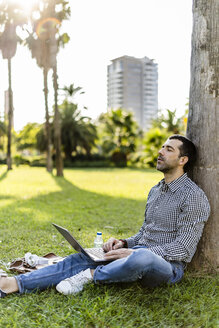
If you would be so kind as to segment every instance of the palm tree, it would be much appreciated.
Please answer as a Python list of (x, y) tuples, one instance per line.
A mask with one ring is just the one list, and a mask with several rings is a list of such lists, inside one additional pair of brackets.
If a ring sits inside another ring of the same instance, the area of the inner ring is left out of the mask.
[(0, 4), (0, 24), (2, 32), (0, 35), (0, 48), (2, 52), (3, 59), (7, 59), (8, 63), (8, 93), (9, 107), (8, 111), (7, 138), (7, 166), (8, 170), (12, 170), (11, 149), (11, 137), (13, 110), (12, 82), (11, 81), (11, 63), (12, 57), (16, 54), (17, 44), (20, 39), (19, 38), (16, 33), (17, 26), (21, 26), (25, 24), (27, 20), (22, 9), (18, 3), (15, 7), (15, 4), (5, 1)]
[(81, 87), (74, 88), (73, 83), (68, 87), (65, 86), (62, 90), (66, 91), (65, 92), (65, 98), (63, 102), (59, 107), (61, 116), (61, 135), (63, 148), (65, 155), (65, 159), (71, 160), (72, 158), (71, 154), (75, 151), (77, 152), (77, 148), (79, 147), (85, 151), (89, 156), (92, 149), (95, 145), (95, 141), (97, 137), (96, 127), (91, 123), (91, 119), (85, 116), (81, 116), (81, 113), (77, 105), (73, 103), (73, 97), (77, 92), (81, 90)]
[(0, 149), (2, 149), (3, 151), (4, 145), (4, 137), (6, 133), (6, 128), (5, 124), (1, 119), (0, 121)]
[(47, 170), (52, 171), (51, 150), (51, 134), (49, 121), (48, 100), (48, 72), (51, 68), (53, 71), (54, 102), (54, 139), (56, 155), (56, 164), (57, 176), (63, 176), (63, 168), (61, 152), (61, 137), (60, 116), (58, 108), (58, 86), (57, 63), (57, 54), (60, 46), (64, 46), (69, 40), (69, 36), (65, 33), (60, 35), (60, 26), (62, 21), (70, 17), (70, 7), (68, 7), (68, 2), (64, 0), (40, 0), (41, 5), (38, 13), (40, 17), (39, 19), (35, 20), (33, 32), (29, 36), (26, 41), (32, 53), (32, 57), (36, 58), (38, 65), (43, 68), (44, 80), (44, 96), (45, 100), (46, 122), (47, 146)]
[[(54, 103), (54, 109), (55, 113), (54, 118), (54, 131), (55, 139), (56, 161), (57, 176), (63, 176), (63, 169), (61, 151), (61, 137), (60, 122), (57, 101), (58, 103), (57, 63), (56, 58), (60, 44), (63, 46), (70, 39), (66, 33), (60, 35), (59, 31), (59, 27), (63, 19), (67, 19), (70, 15), (70, 8), (67, 6), (68, 2), (61, 0), (40, 0), (40, 4), (38, 12), (39, 18), (34, 21), (34, 27), (32, 32), (29, 32), (29, 36), (25, 41), (32, 53), (32, 57), (36, 59), (38, 66), (43, 69), (44, 83), (44, 93), (46, 120), (45, 124), (46, 128), (47, 150), (47, 169), (50, 173), (52, 170), (52, 148), (51, 133), (50, 118), (48, 106), (48, 71), (53, 68)], [(59, 5), (59, 11), (55, 10)]]
[[(56, 154), (56, 164), (57, 176), (63, 176), (63, 162), (61, 152), (61, 126), (60, 115), (58, 105), (58, 85), (57, 62), (57, 54), (60, 47), (64, 47), (65, 43), (67, 43), (70, 39), (66, 32), (60, 36), (60, 33), (54, 33), (60, 30), (54, 31), (54, 29), (51, 35), (51, 40), (53, 45), (54, 53), (53, 51), (54, 56), (53, 71), (53, 76), (54, 98), (54, 139)], [(52, 17), (56, 17), (61, 23), (63, 19), (68, 19), (70, 16), (70, 7), (67, 7), (68, 2), (64, 0), (50, 0), (51, 10)], [(61, 5), (62, 10), (58, 12), (55, 11), (56, 5)]]
[[(71, 86), (65, 86), (61, 89), (64, 91), (65, 98), (68, 99), (70, 98), (71, 99), (73, 98), (75, 94), (81, 90), (82, 90), (82, 88), (80, 87), (74, 87), (74, 84), (69, 85)], [(80, 94), (85, 94), (83, 93), (85, 92), (81, 91)]]
[(48, 73), (51, 66), (49, 59), (50, 59), (50, 47), (46, 40), (37, 38), (37, 36), (34, 32), (29, 34), (29, 37), (25, 40), (25, 44), (27, 44), (32, 53), (32, 57), (36, 59), (38, 66), (43, 69), (44, 92), (45, 112), (45, 116), (46, 120), (45, 124), (46, 138), (46, 144), (47, 160), (46, 167), (48, 172), (52, 172), (52, 147), (51, 134), (50, 119), (48, 103)]
[(167, 109), (165, 114), (160, 114), (158, 118), (154, 120), (153, 120), (152, 124), (153, 128), (164, 128), (169, 132), (176, 134), (182, 133), (184, 129), (183, 117), (177, 118), (176, 114), (176, 110), (172, 111), (168, 109)]

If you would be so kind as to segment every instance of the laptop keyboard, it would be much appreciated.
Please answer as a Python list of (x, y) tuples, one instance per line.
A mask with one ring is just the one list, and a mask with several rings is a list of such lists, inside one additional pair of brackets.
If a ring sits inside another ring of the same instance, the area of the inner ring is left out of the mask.
[(93, 255), (101, 259), (105, 258), (104, 257), (105, 252), (104, 252), (102, 248), (89, 248), (85, 250), (88, 252), (88, 253)]

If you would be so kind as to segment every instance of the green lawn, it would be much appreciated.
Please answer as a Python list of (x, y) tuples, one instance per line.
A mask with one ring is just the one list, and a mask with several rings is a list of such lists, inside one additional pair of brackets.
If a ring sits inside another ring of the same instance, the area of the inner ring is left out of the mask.
[[(151, 187), (162, 178), (161, 174), (153, 170), (117, 169), (74, 169), (64, 170), (65, 178), (58, 178), (49, 174), (42, 168), (19, 167), (7, 173), (5, 166), (0, 166), (0, 268), (4, 269), (8, 262), (17, 257), (22, 257), (27, 251), (41, 255), (52, 251), (61, 256), (66, 256), (72, 252), (71, 248), (55, 230), (52, 226), (52, 222), (62, 225), (72, 231), (85, 246), (92, 247), (96, 231), (102, 231), (105, 242), (111, 236), (122, 238), (129, 236), (137, 232), (143, 220), (146, 197)], [(88, 285), (83, 292), (76, 296), (67, 297), (57, 293), (54, 289), (39, 293), (19, 296), (12, 295), (4, 299), (0, 299), (0, 328), (7, 327), (135, 327), (193, 327), (197, 328), (206, 327), (219, 327), (217, 319), (218, 309), (216, 299), (216, 288), (217, 278), (213, 276), (200, 277), (187, 273), (182, 282), (175, 286), (161, 287), (154, 289), (142, 289), (139, 284), (100, 286)]]

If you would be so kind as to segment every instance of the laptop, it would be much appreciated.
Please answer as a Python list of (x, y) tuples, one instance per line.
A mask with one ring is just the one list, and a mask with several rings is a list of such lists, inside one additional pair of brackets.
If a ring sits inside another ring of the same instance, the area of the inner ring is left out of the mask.
[(104, 255), (105, 253), (102, 248), (83, 248), (80, 244), (72, 235), (68, 230), (54, 223), (51, 224), (58, 230), (58, 231), (70, 244), (77, 252), (81, 252), (82, 253), (95, 262), (109, 262), (112, 260), (108, 260), (104, 258)]

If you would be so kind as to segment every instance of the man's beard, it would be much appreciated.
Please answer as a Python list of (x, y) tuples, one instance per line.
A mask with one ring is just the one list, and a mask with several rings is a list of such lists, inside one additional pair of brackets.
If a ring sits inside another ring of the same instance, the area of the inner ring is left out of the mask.
[(160, 166), (159, 168), (159, 163), (156, 168), (158, 168), (156, 169), (163, 173), (166, 173), (170, 171), (172, 169), (167, 166), (162, 166), (164, 167)]
[(163, 173), (166, 173), (171, 171), (172, 169), (172, 168), (167, 166), (165, 167), (160, 167), (160, 169), (157, 165), (157, 170), (158, 170)]
[(157, 167), (156, 165), (157, 170), (161, 171), (162, 173), (166, 173), (172, 171), (173, 169), (173, 167), (169, 165), (166, 163), (165, 163), (164, 159), (163, 159), (159, 157), (157, 158), (159, 158), (163, 161), (161, 163), (157, 163)]

